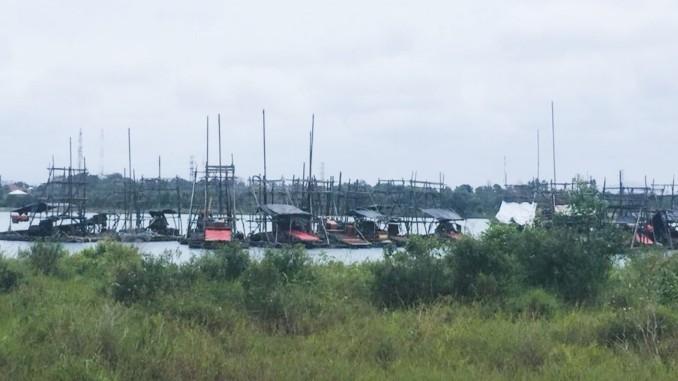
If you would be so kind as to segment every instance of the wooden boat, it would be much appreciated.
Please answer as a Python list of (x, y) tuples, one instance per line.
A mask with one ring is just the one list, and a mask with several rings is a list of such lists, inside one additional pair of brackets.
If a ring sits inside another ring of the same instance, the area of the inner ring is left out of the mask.
[(339, 222), (332, 219), (326, 219), (324, 222), (325, 231), (331, 243), (339, 246), (356, 248), (361, 247), (370, 247), (371, 243), (366, 239), (356, 227), (354, 223), (349, 223)]
[(312, 225), (312, 215), (292, 205), (284, 204), (266, 204), (260, 206), (257, 210), (257, 214), (261, 216), (263, 225), (266, 226), (270, 223), (272, 227), (272, 231), (262, 231), (251, 234), (249, 238), (250, 242), (255, 245), (274, 246), (278, 246), (288, 244), (302, 244), (307, 247), (319, 247), (327, 244), (320, 237), (313, 232)]
[(458, 213), (451, 209), (433, 208), (428, 208), (426, 209), (419, 209), (422, 213), (432, 218), (433, 220), (427, 227), (427, 233), (431, 235), (430, 231), (433, 224), (436, 224), (433, 234), (435, 236), (442, 239), (450, 239), (455, 240), (461, 238), (461, 226), (456, 222), (464, 220)]

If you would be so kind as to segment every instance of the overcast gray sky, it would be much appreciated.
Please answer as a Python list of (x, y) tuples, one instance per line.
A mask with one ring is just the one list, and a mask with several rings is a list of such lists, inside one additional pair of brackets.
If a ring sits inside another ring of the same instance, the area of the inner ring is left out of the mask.
[(190, 155), (203, 162), (205, 116), (221, 113), (225, 153), (234, 155), (237, 175), (246, 176), (261, 172), (261, 108), (266, 108), (270, 177), (299, 174), (308, 156), (308, 135), (312, 113), (316, 113), (315, 173), (324, 161), (326, 174), (374, 181), (378, 177), (408, 178), (416, 170), (419, 178), (435, 180), (442, 171), (448, 184), (503, 182), (503, 157), (507, 155), (509, 182), (524, 182), (536, 175), (536, 132), (541, 130), (542, 174), (551, 177), (550, 100), (555, 100), (558, 176), (562, 180), (578, 174), (612, 178), (620, 168), (630, 181), (648, 177), (669, 183), (676, 170), (674, 163), (678, 115), (678, 2), (672, 1), (343, 1), (54, 1), (0, 0), (0, 174), (5, 178), (42, 182), (52, 153), (58, 163), (68, 162), (68, 136), (77, 142), (78, 129), (82, 129), (88, 166), (95, 174), (100, 168), (100, 130), (105, 134), (104, 171), (121, 171), (126, 165), (126, 128), (132, 128), (134, 166), (138, 175), (156, 176), (157, 155), (163, 157), (163, 174), (187, 176)]

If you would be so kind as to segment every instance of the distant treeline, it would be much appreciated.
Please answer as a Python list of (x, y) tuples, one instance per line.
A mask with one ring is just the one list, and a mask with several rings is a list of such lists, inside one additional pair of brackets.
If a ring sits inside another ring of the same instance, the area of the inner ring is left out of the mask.
[[(135, 182), (133, 192), (130, 188), (130, 184), (120, 173), (106, 176), (88, 175), (87, 180), (87, 209), (94, 211), (134, 209), (135, 207), (143, 211), (155, 209), (176, 209), (181, 208), (182, 212), (187, 212), (190, 206), (193, 182), (184, 178), (161, 179), (139, 179)], [(500, 185), (487, 185), (474, 188), (465, 184), (454, 188), (446, 187), (437, 194), (433, 202), (436, 207), (453, 209), (464, 217), (490, 217), (496, 213), (506, 192)], [(238, 212), (251, 213), (256, 210), (256, 202), (248, 184), (239, 178), (235, 186), (236, 208)], [(34, 201), (46, 195), (46, 184), (41, 184), (33, 189), (30, 196), (21, 198), (7, 197), (7, 189), (0, 190), (0, 206), (16, 207)], [(388, 206), (392, 201), (379, 192), (373, 192), (368, 203)], [(196, 202), (203, 202), (204, 182), (195, 185)], [(371, 190), (374, 186), (360, 182), (361, 188)], [(356, 205), (356, 207), (364, 207), (369, 205)]]

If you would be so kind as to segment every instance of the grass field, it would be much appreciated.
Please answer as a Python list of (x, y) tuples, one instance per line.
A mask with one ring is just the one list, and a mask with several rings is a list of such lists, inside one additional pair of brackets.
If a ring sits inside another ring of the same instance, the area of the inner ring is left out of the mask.
[[(56, 245), (39, 244), (15, 259), (2, 259), (0, 269), (0, 378), (10, 380), (168, 380), (395, 379), (414, 380), (437, 379), (672, 380), (678, 376), (678, 315), (674, 309), (671, 288), (678, 272), (673, 260), (658, 253), (640, 253), (626, 268), (609, 268), (599, 292), (585, 300), (572, 300), (553, 287), (507, 286), (507, 292), (475, 292), (475, 296), (461, 293), (464, 288), (457, 282), (433, 292), (432, 259), (435, 268), (449, 266), (451, 254), (421, 254), (436, 250), (421, 241), (419, 247), (410, 247), (400, 260), (387, 253), (383, 262), (368, 264), (311, 263), (302, 248), (270, 251), (262, 261), (254, 262), (237, 248), (228, 248), (179, 266), (164, 258), (145, 257), (132, 248), (112, 242), (70, 256)], [(407, 290), (418, 290), (412, 302), (395, 306), (387, 292), (393, 291), (393, 273)], [(480, 285), (488, 283), (485, 275), (476, 278)], [(458, 277), (453, 268), (444, 277)]]

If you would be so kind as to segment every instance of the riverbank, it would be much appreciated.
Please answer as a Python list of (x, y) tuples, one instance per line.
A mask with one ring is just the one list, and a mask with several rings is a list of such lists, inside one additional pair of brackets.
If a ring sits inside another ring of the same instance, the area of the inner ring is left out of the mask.
[[(199, 380), (372, 379), (555, 379), (560, 380), (583, 379), (676, 379), (678, 346), (678, 295), (672, 291), (678, 283), (678, 260), (655, 252), (629, 252), (627, 266), (614, 268), (606, 247), (590, 242), (580, 247), (557, 231), (521, 231), (501, 226), (491, 229), (481, 240), (465, 239), (451, 244), (421, 239), (414, 240), (403, 252), (388, 253), (377, 262), (346, 264), (330, 260), (313, 262), (302, 247), (267, 251), (257, 261), (238, 248), (227, 248), (178, 264), (163, 256), (145, 256), (136, 248), (110, 241), (70, 254), (57, 245), (36, 245), (15, 258), (0, 260), (0, 373), (9, 379), (128, 379)], [(580, 255), (600, 258), (603, 262), (582, 262)], [(559, 258), (548, 265), (543, 260)]]

